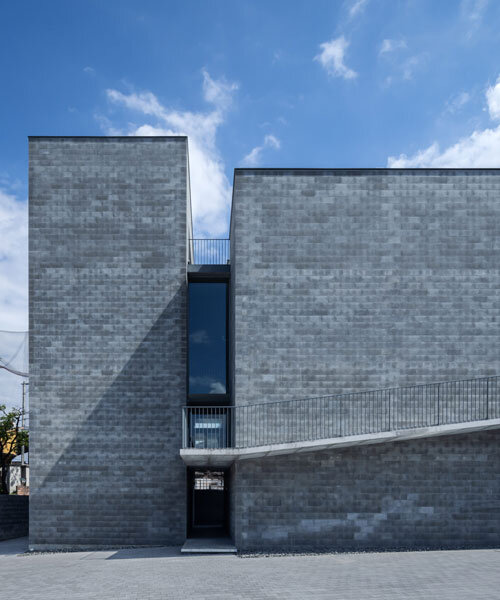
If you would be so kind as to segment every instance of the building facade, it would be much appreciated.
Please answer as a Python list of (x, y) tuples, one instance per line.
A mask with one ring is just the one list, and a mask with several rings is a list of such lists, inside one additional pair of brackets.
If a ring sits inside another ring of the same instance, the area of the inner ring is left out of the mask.
[(186, 401), (186, 237), (190, 235), (187, 138), (30, 138), (30, 294), (31, 370), (30, 447), (31, 469), (30, 525), (31, 548), (174, 544), (185, 541), (186, 501), (185, 469), (178, 455), (181, 443), (180, 412)]
[(104, 138), (30, 138), (30, 229), (31, 475), (30, 546), (35, 549), (182, 544), (186, 538), (229, 534), (239, 550), (283, 550), (469, 547), (498, 545), (500, 538), (500, 447), (500, 388), (497, 384), (500, 350), (500, 170), (490, 169), (366, 169), (292, 170), (236, 169), (234, 179), (230, 241), (192, 239), (187, 138)]

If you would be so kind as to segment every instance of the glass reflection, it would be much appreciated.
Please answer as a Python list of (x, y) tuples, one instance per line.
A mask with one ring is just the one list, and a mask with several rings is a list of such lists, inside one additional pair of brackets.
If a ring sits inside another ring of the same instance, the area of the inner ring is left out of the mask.
[(189, 394), (226, 394), (226, 331), (227, 283), (189, 283)]

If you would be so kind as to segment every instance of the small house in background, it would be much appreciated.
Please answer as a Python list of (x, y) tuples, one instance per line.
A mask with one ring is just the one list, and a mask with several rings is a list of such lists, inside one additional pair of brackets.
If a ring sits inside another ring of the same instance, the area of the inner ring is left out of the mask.
[(29, 454), (27, 451), (24, 455), (24, 465), (22, 459), (22, 455), (16, 456), (12, 461), (9, 471), (8, 486), (9, 490), (9, 494), (17, 493), (19, 495), (29, 495)]

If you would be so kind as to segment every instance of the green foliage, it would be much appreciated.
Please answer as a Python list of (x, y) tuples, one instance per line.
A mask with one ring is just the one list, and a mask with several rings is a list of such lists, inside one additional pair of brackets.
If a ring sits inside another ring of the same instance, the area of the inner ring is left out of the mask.
[(0, 469), (1, 473), (0, 488), (0, 494), (7, 494), (7, 478), (10, 465), (12, 461), (21, 451), (23, 445), (27, 450), (29, 440), (28, 431), (22, 428), (22, 419), (23, 413), (21, 409), (14, 408), (7, 410), (6, 405), (0, 405)]

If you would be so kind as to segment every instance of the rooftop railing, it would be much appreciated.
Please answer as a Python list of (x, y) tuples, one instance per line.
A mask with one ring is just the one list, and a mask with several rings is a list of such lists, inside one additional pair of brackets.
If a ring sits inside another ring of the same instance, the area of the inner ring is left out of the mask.
[(273, 402), (242, 406), (210, 407), (183, 407), (183, 448), (214, 449), (239, 448), (368, 434), (500, 418), (500, 395), (499, 376), (362, 392), (305, 399)]
[(230, 258), (230, 239), (193, 239), (195, 238), (189, 240), (190, 248), (189, 254), (191, 258), (191, 264), (196, 265), (224, 265), (229, 264)]

